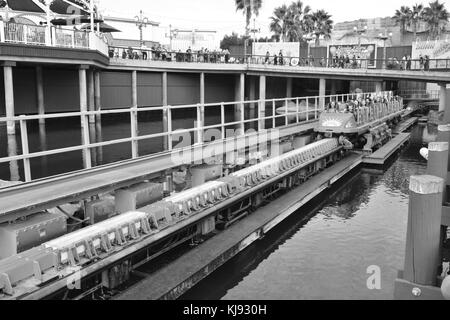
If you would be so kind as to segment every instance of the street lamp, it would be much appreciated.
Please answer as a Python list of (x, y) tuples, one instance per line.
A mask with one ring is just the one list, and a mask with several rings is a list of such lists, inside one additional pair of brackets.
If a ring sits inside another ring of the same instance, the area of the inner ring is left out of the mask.
[(361, 38), (362, 34), (366, 33), (368, 29), (367, 25), (362, 28), (359, 28), (355, 26), (354, 29), (353, 27), (354, 32), (358, 34), (358, 47), (362, 46), (361, 45)]
[(143, 37), (143, 28), (146, 27), (149, 22), (148, 18), (143, 15), (143, 11), (141, 9), (140, 12), (139, 16), (135, 16), (135, 18), (136, 26), (139, 28), (140, 32), (140, 45), (142, 48), (144, 44)]
[[(172, 42), (173, 38), (176, 38), (178, 34), (179, 30), (177, 29), (172, 30), (172, 25), (169, 25), (169, 31), (170, 47), (170, 51), (172, 51)], [(167, 33), (166, 36), (167, 38)]]
[(388, 34), (386, 34), (380, 33), (377, 38), (378, 39), (383, 40), (383, 56), (382, 69), (386, 69), (386, 54), (387, 56), (386, 40), (387, 40), (393, 36), (392, 32)]
[[(313, 39), (315, 41), (317, 39), (317, 35), (313, 34), (306, 34), (308, 35), (303, 35), (303, 37), (302, 37), (307, 43), (307, 59), (309, 59), (311, 54), (310, 53), (310, 43)], [(309, 60), (306, 61), (310, 62)]]

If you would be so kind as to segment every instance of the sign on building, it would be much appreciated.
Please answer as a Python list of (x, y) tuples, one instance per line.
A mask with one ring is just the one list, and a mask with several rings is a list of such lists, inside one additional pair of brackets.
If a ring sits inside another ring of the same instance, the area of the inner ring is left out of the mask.
[(215, 31), (204, 31), (195, 30), (191, 31), (178, 31), (176, 35), (172, 41), (172, 50), (176, 51), (180, 50), (184, 53), (189, 47), (194, 51), (198, 51), (202, 49), (207, 49), (211, 51), (219, 49), (220, 42)]
[(435, 41), (426, 41), (416, 42), (412, 44), (412, 54), (411, 58), (414, 60), (419, 59), (421, 55), (423, 57), (428, 56), (431, 60), (438, 59), (444, 59), (440, 61), (433, 61), (433, 69), (435, 66), (435, 62), (437, 68), (448, 68), (446, 59), (450, 59), (450, 44), (444, 40), (437, 40)]
[(364, 59), (367, 61), (362, 61), (361, 64), (366, 64), (367, 68), (375, 68), (376, 64), (376, 44), (363, 44), (359, 45), (330, 45), (328, 51), (328, 55), (329, 61), (332, 61), (333, 57), (337, 56), (338, 57), (347, 57), (347, 56), (351, 59), (355, 58), (356, 59)]
[(266, 53), (269, 52), (270, 56), (279, 55), (280, 51), (281, 51), (284, 57), (294, 57), (296, 58), (300, 56), (300, 42), (258, 42), (253, 44), (253, 55), (260, 56), (266, 56)]

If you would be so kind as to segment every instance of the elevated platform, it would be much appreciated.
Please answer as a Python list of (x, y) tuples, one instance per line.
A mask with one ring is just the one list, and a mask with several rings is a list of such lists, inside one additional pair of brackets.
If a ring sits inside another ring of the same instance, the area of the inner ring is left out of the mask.
[(351, 154), (344, 159), (309, 180), (290, 192), (269, 203), (246, 218), (198, 246), (129, 289), (116, 297), (115, 300), (155, 300), (162, 299), (167, 300), (176, 299), (231, 258), (243, 250), (289, 216), (340, 179), (346, 174), (361, 164), (362, 156), (357, 154)]
[(415, 117), (411, 117), (411, 118), (405, 120), (398, 124), (396, 128), (393, 131), (394, 135), (395, 134), (401, 133), (407, 130), (412, 126), (418, 122), (419, 118)]
[(379, 165), (383, 165), (389, 158), (396, 151), (409, 140), (411, 133), (400, 133), (375, 152), (372, 154), (363, 158), (363, 163), (366, 164)]

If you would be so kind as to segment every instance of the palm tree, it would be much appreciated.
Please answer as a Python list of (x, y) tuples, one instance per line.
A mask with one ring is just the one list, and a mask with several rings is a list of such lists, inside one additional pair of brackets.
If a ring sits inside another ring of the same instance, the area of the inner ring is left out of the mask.
[(249, 29), (251, 18), (254, 13), (257, 17), (262, 6), (262, 0), (235, 0), (236, 10), (238, 11), (242, 11), (246, 18), (246, 31), (245, 35), (249, 37)]
[(291, 23), (290, 19), (289, 10), (287, 6), (284, 3), (282, 6), (275, 8), (271, 20), (269, 27), (270, 29), (275, 35), (278, 38), (282, 41), (287, 41), (287, 35), (289, 26)]
[(407, 6), (401, 6), (400, 10), (397, 9), (393, 18), (398, 26), (399, 24), (400, 26), (400, 30), (402, 35), (406, 32), (406, 28), (410, 23), (412, 15), (412, 10)]
[(312, 23), (311, 20), (311, 8), (307, 5), (305, 6), (302, 1), (297, 1), (292, 3), (288, 8), (288, 25), (287, 36), (290, 41), (300, 41), (304, 33), (307, 33)]
[(419, 22), (423, 20), (424, 6), (421, 4), (417, 4), (412, 7), (412, 9), (411, 16), (408, 25), (412, 25), (413, 29), (413, 41), (417, 40), (416, 39), (417, 33), (417, 27), (419, 23)]
[(430, 32), (431, 37), (434, 38), (438, 36), (442, 31), (445, 27), (449, 19), (449, 12), (445, 9), (445, 5), (437, 0), (436, 1), (429, 3), (429, 7), (425, 8), (423, 14), (423, 19), (427, 24), (429, 26)]
[(331, 16), (332, 17), (329, 13), (324, 10), (319, 10), (315, 12), (311, 15), (311, 19), (313, 23), (313, 29), (311, 30), (314, 35), (315, 33), (316, 39), (316, 45), (318, 45), (320, 41), (320, 36), (322, 36), (326, 39), (330, 38), (333, 26), (333, 20), (331, 20)]
[(306, 33), (308, 29), (308, 24), (310, 20), (310, 14), (311, 8), (308, 6), (304, 6), (302, 1), (291, 2), (289, 6), (285, 5), (275, 8), (273, 15), (271, 18), (270, 29), (275, 35), (278, 38), (283, 41), (300, 41), (304, 33)]

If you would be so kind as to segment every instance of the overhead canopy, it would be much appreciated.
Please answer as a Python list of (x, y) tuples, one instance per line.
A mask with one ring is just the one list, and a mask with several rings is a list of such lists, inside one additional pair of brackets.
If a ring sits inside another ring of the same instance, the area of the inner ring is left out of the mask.
[(44, 13), (46, 12), (42, 9), (36, 4), (31, 0), (7, 0), (8, 7), (13, 10), (20, 11), (24, 11), (38, 13)]
[[(54, 12), (54, 13), (68, 15), (89, 15), (90, 13), (86, 10), (84, 10), (80, 9), (81, 5), (80, 5), (75, 1), (70, 1), (68, 0), (67, 2), (62, 0), (53, 0), (50, 5), (50, 10)], [(73, 5), (69, 4), (73, 2)], [(18, 0), (16, 1), (20, 1), (22, 0)]]
[[(121, 31), (101, 21), (99, 31), (104, 33), (121, 32)], [(80, 29), (85, 30), (90, 30), (91, 28), (90, 24), (87, 24)], [(97, 31), (97, 24), (94, 25), (94, 30)]]
[[(90, 17), (88, 16), (80, 16), (82, 17), (70, 18), (62, 18), (54, 19), (50, 21), (53, 25), (67, 26), (68, 25), (77, 25), (85, 23), (90, 23)], [(98, 19), (94, 19), (94, 23), (102, 23), (103, 21), (104, 20)]]

